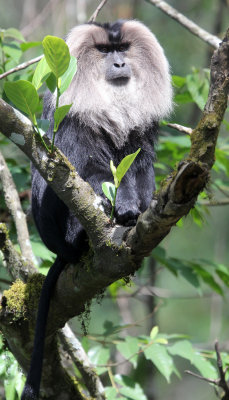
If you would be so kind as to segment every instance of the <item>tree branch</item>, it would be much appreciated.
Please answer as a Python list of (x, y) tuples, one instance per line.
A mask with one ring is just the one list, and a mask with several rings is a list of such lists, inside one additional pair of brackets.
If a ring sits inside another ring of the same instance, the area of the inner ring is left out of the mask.
[(30, 34), (34, 32), (34, 30), (38, 28), (48, 17), (51, 10), (54, 6), (56, 7), (60, 1), (61, 0), (49, 0), (43, 8), (40, 13), (36, 15), (36, 17), (29, 22), (29, 24), (22, 28), (21, 31), (22, 35), (25, 37), (29, 36)]
[(210, 45), (215, 48), (219, 48), (218, 47), (221, 41), (218, 37), (213, 35), (201, 28), (199, 26), (179, 12), (174, 8), (164, 1), (160, 0), (145, 0), (149, 3), (155, 6), (161, 10), (166, 14), (178, 22), (188, 30), (202, 40)]
[(2, 183), (3, 187), (4, 196), (6, 205), (12, 216), (16, 226), (18, 242), (20, 246), (22, 255), (30, 264), (33, 264), (34, 258), (30, 242), (29, 234), (25, 215), (22, 209), (19, 196), (15, 185), (10, 172), (5, 161), (3, 156), (0, 151), (0, 179)]
[(32, 275), (33, 273), (37, 271), (33, 264), (26, 261), (15, 249), (12, 243), (9, 238), (8, 231), (6, 225), (0, 222), (0, 249), (3, 255), (3, 259), (10, 274), (14, 280), (19, 278), (23, 280), (23, 281), (27, 281), (28, 277)]
[(40, 61), (43, 56), (43, 53), (42, 55), (32, 59), (26, 62), (24, 62), (13, 68), (1, 74), (0, 75), (0, 80), (4, 78), (13, 73), (17, 72), (26, 68), (31, 65)]
[(82, 346), (67, 323), (64, 328), (59, 332), (59, 336), (65, 350), (67, 350), (72, 360), (80, 372), (84, 380), (86, 386), (89, 391), (90, 395), (98, 400), (105, 400), (104, 388), (100, 380), (98, 375), (96, 374), (94, 369), (90, 363), (89, 359)]
[(191, 135), (193, 131), (191, 128), (184, 126), (183, 126), (179, 124), (171, 123), (167, 123), (166, 125), (171, 128), (176, 130), (182, 133), (184, 133), (188, 135)]
[(200, 205), (202, 205), (210, 207), (221, 206), (225, 206), (229, 205), (229, 199), (224, 199), (220, 200), (214, 200), (206, 201), (202, 200), (200, 203)]
[(95, 22), (96, 19), (99, 13), (103, 7), (107, 2), (107, 0), (102, 0), (98, 7), (97, 8), (88, 21), (89, 22)]

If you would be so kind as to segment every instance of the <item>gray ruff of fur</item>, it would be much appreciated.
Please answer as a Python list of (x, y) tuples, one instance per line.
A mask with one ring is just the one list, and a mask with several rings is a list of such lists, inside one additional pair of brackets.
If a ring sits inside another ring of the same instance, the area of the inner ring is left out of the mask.
[[(161, 47), (156, 38), (146, 26), (137, 21), (125, 21), (121, 29), (123, 42), (130, 42), (130, 48), (126, 52), (125, 61), (131, 68), (131, 79), (123, 86), (116, 86), (104, 79), (105, 71), (105, 64), (103, 55), (95, 47), (96, 43), (108, 44), (107, 34), (103, 28), (99, 26), (87, 24), (75, 27), (70, 32), (66, 40), (71, 54), (77, 58), (77, 72), (69, 87), (60, 98), (59, 106), (73, 103), (70, 112), (71, 116), (76, 115), (83, 123), (91, 128), (95, 133), (100, 134), (102, 128), (110, 134), (115, 145), (119, 148), (123, 146), (131, 130), (137, 130), (139, 134), (144, 133), (145, 129), (152, 124), (152, 121), (157, 121), (168, 116), (172, 110), (172, 88), (168, 62)], [(51, 101), (55, 104), (56, 95), (53, 96)]]

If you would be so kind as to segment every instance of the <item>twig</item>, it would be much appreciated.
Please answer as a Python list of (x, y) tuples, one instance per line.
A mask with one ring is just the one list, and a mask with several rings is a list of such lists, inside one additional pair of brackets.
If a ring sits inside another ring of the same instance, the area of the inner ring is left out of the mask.
[(97, 8), (88, 21), (89, 22), (95, 22), (96, 18), (97, 18), (98, 14), (105, 4), (106, 4), (107, 0), (102, 0), (98, 7)]
[(206, 378), (191, 371), (187, 370), (185, 370), (185, 374), (186, 373), (199, 379), (215, 385), (218, 386), (218, 381), (219, 381), (218, 379), (214, 380), (215, 379)]
[(42, 55), (28, 61), (21, 64), (20, 64), (14, 68), (11, 69), (1, 74), (0, 75), (0, 80), (11, 74), (26, 68), (31, 65), (40, 61), (43, 56), (43, 53)]
[(190, 371), (188, 370), (185, 371), (186, 373), (199, 379), (207, 382), (223, 389), (225, 395), (221, 398), (224, 400), (229, 400), (229, 388), (228, 383), (227, 383), (225, 378), (228, 367), (226, 367), (224, 371), (222, 364), (222, 359), (220, 354), (219, 349), (218, 341), (216, 340), (215, 344), (215, 348), (217, 359), (217, 365), (219, 373), (219, 377), (218, 379), (214, 379), (206, 378)]
[(221, 41), (218, 37), (213, 35), (201, 28), (199, 26), (179, 12), (174, 8), (164, 1), (160, 0), (145, 0), (160, 9), (165, 13), (178, 22), (187, 29), (202, 40), (204, 41), (210, 45), (215, 48), (219, 48), (218, 47)]
[(7, 285), (11, 285), (12, 283), (12, 281), (10, 280), (5, 279), (1, 278), (0, 279), (0, 283), (6, 284)]
[(226, 193), (227, 186), (226, 188), (225, 190), (220, 187), (219, 185), (214, 182), (214, 186), (226, 197), (229, 198), (229, 194), (227, 191)]
[(29, 36), (29, 35), (43, 23), (48, 16), (51, 10), (54, 5), (57, 6), (57, 2), (58, 4), (60, 0), (49, 0), (48, 2), (38, 15), (27, 25), (21, 30), (22, 35), (25, 37)]
[(20, 246), (22, 255), (27, 261), (32, 265), (34, 258), (30, 242), (29, 234), (25, 215), (22, 209), (19, 196), (15, 185), (10, 172), (2, 154), (0, 153), (0, 179), (2, 183), (5, 201), (6, 205), (12, 216), (15, 223), (17, 234), (18, 242)]
[(227, 199), (221, 199), (223, 200), (215, 201), (202, 201), (198, 203), (201, 205), (208, 206), (212, 207), (210, 206), (225, 206), (229, 205), (229, 200)]
[(224, 390), (225, 394), (225, 395), (229, 396), (229, 388), (227, 383), (225, 377), (227, 371), (227, 367), (224, 371), (223, 368), (221, 356), (219, 350), (219, 345), (217, 339), (215, 343), (215, 348), (217, 359), (217, 364), (219, 372), (220, 377), (218, 385)]
[(98, 400), (105, 400), (104, 388), (98, 376), (95, 372), (81, 344), (76, 337), (67, 323), (64, 328), (59, 332), (59, 336), (64, 347), (64, 348), (68, 353), (75, 364), (79, 370), (90, 393), (90, 395)]
[(178, 124), (172, 123), (167, 123), (167, 126), (172, 128), (180, 132), (184, 133), (188, 135), (191, 135), (193, 130), (191, 128), (183, 126)]

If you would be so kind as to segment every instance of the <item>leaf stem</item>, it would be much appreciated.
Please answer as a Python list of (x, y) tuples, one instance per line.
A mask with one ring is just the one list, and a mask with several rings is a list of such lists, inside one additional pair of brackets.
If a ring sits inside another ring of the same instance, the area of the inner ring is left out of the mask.
[(112, 209), (110, 217), (111, 222), (114, 216), (115, 204), (116, 203), (117, 189), (119, 188), (115, 187), (114, 199), (113, 200)]
[(34, 127), (35, 127), (38, 134), (42, 143), (47, 151), (50, 153), (50, 149), (49, 148), (45, 142), (41, 134), (37, 123), (36, 118), (34, 118), (34, 123), (33, 121)]
[[(52, 138), (51, 149), (51, 153), (53, 153), (55, 138), (55, 137), (57, 130), (55, 126), (55, 122), (54, 125), (53, 134)], [(57, 91), (56, 104), (56, 110), (59, 106), (59, 102), (60, 92), (58, 85), (58, 78), (56, 78)]]

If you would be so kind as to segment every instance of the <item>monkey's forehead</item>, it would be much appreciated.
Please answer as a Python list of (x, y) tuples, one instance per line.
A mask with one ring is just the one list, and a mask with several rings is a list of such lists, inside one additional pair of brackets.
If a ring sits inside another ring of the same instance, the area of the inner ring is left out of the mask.
[(67, 37), (67, 43), (71, 50), (77, 55), (81, 48), (85, 46), (89, 47), (91, 45), (93, 46), (97, 44), (107, 44), (121, 42), (128, 42), (132, 43), (136, 45), (154, 47), (161, 47), (152, 33), (145, 25), (138, 21), (134, 20), (119, 20), (113, 23), (106, 23), (102, 24), (96, 23), (83, 24), (72, 29)]

